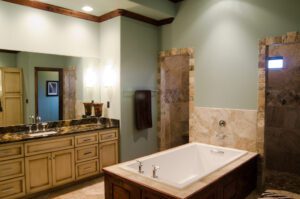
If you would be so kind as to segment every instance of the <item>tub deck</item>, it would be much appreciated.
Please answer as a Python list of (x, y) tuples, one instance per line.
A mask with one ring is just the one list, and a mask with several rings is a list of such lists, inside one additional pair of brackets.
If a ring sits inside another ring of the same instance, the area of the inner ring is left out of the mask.
[(106, 199), (165, 199), (169, 198), (180, 199), (194, 198), (209, 199), (243, 199), (256, 187), (257, 169), (257, 162), (258, 154), (256, 153), (249, 152), (240, 158), (207, 176), (182, 189), (175, 188), (171, 186), (164, 184), (125, 170), (116, 165), (109, 167), (103, 169), (105, 178), (105, 193)]

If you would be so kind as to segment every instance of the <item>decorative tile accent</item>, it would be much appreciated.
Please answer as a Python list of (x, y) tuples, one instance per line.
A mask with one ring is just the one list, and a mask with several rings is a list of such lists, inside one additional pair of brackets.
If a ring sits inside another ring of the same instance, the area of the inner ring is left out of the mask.
[(63, 72), (63, 96), (63, 119), (66, 120), (72, 119), (75, 118), (75, 113), (76, 93), (76, 71), (75, 67), (71, 67), (69, 68), (65, 68)]
[[(256, 152), (256, 130), (257, 110), (247, 110), (225, 109), (213, 108), (199, 107), (195, 107), (195, 110), (192, 115), (190, 119), (190, 142), (199, 142), (221, 146), (234, 148)], [(226, 123), (226, 127), (219, 127), (219, 121), (223, 119)]]

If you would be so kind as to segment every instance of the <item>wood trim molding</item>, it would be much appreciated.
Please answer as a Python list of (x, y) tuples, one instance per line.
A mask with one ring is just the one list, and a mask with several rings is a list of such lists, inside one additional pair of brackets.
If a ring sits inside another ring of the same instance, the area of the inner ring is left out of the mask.
[(10, 50), (0, 49), (0, 53), (7, 53), (16, 54), (20, 52), (21, 51)]
[(68, 16), (78, 18), (96, 22), (98, 22), (98, 17), (96, 16), (69, 9), (53, 5), (44, 3), (38, 1), (24, 0), (2, 0), (8, 2), (25, 6), (42, 10), (51, 12)]
[(184, 1), (182, 0), (168, 0), (174, 3), (178, 3)]
[(100, 23), (113, 18), (117, 17), (122, 16), (130, 18), (147, 23), (157, 26), (160, 26), (172, 23), (174, 19), (175, 18), (170, 18), (159, 20), (158, 20), (142, 15), (123, 9), (118, 9), (110, 12), (103, 15), (99, 16), (92, 15), (77, 11), (45, 3), (37, 1), (25, 0), (1, 0), (3, 1), (12, 3), (25, 6), (42, 10), (55, 13), (86, 20), (95, 22)]

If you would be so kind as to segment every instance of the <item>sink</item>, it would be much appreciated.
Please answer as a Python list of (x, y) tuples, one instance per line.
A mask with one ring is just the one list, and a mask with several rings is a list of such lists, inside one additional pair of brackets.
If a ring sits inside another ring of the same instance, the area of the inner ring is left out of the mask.
[(55, 131), (49, 131), (47, 132), (32, 133), (28, 135), (31, 137), (36, 137), (43, 136), (52, 135), (58, 133)]

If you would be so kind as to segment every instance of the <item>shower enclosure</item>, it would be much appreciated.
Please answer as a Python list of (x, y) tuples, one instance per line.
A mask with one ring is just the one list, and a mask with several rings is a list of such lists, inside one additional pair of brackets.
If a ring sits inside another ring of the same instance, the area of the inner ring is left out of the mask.
[[(266, 115), (265, 132), (266, 168), (266, 182), (269, 187), (279, 189), (300, 193), (300, 138), (300, 43), (290, 43), (288, 44), (278, 44), (270, 45), (268, 49), (267, 57), (266, 76), (266, 104), (265, 111)], [(270, 61), (275, 59), (278, 59), (277, 67), (273, 68)]]

